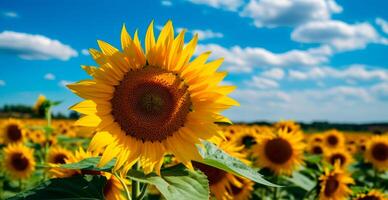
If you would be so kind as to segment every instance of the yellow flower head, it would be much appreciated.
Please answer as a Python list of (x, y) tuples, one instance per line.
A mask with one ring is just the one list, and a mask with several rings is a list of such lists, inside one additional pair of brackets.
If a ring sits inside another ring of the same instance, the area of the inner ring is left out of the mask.
[(138, 160), (146, 173), (154, 171), (159, 172), (162, 164), (164, 153), (171, 152), (181, 162), (192, 169), (191, 160), (201, 159), (196, 146), (200, 141), (222, 133), (215, 122), (230, 122), (220, 114), (224, 110), (239, 103), (226, 96), (236, 88), (232, 86), (220, 86), (219, 84), (227, 74), (223, 72), (216, 72), (223, 60), (220, 59), (207, 63), (210, 53), (206, 52), (191, 60), (197, 41), (197, 36), (185, 45), (184, 40), (185, 31), (180, 32), (175, 38), (172, 22), (168, 21), (155, 41), (152, 22), (147, 31), (145, 41), (145, 53), (142, 47), (137, 32), (131, 39), (124, 26), (121, 36), (122, 51), (102, 41), (98, 41), (101, 51), (90, 49), (90, 54), (100, 67), (83, 66), (92, 79), (81, 81), (68, 86), (73, 92), (86, 100), (70, 108), (85, 115), (76, 122), (78, 126), (95, 127), (97, 132), (94, 136), (89, 147), (90, 150), (100, 150), (105, 148), (100, 165), (104, 165), (116, 156), (117, 160), (114, 170), (128, 171)]
[(24, 140), (25, 134), (25, 130), (21, 121), (19, 120), (13, 119), (9, 119), (4, 123), (2, 124), (1, 135), (4, 144), (23, 142)]
[(353, 184), (354, 182), (350, 175), (349, 175), (343, 170), (342, 170), (338, 164), (335, 164), (334, 169), (330, 170), (329, 169), (325, 169), (325, 173), (320, 177), (320, 188), (321, 186), (319, 198), (321, 200), (341, 200), (346, 199), (349, 194), (351, 194), (351, 191), (348, 186), (349, 184)]
[(33, 107), (33, 108), (35, 111), (39, 111), (40, 110), (42, 105), (47, 101), (46, 97), (43, 95), (39, 95), (37, 100), (34, 106)]
[(384, 135), (382, 136), (375, 136), (369, 140), (366, 144), (366, 150), (364, 155), (366, 160), (371, 163), (372, 163), (374, 167), (381, 171), (388, 170), (388, 135)]
[(325, 152), (325, 158), (327, 162), (333, 165), (337, 162), (338, 162), (340, 167), (342, 168), (346, 168), (349, 164), (353, 162), (353, 158), (351, 154), (344, 148), (336, 148), (338, 149), (329, 150)]
[(374, 190), (370, 190), (368, 193), (364, 194), (358, 194), (355, 199), (354, 197), (353, 200), (387, 200), (388, 198), (388, 194), (385, 194), (381, 192), (378, 190), (372, 189)]
[(336, 130), (331, 130), (327, 132), (326, 132), (324, 136), (324, 143), (327, 148), (331, 149), (335, 149), (339, 147), (343, 147), (345, 143), (345, 139), (344, 135), (340, 132)]
[(257, 157), (256, 164), (261, 167), (267, 167), (277, 174), (291, 174), (295, 168), (299, 167), (303, 162), (303, 153), (305, 145), (302, 141), (303, 137), (299, 134), (290, 134), (284, 129), (279, 129), (277, 132), (261, 136), (259, 141), (253, 148), (253, 153)]
[(35, 162), (33, 153), (34, 151), (20, 143), (16, 143), (14, 144), (9, 144), (3, 151), (4, 155), (4, 159), (3, 163), (5, 171), (12, 177), (18, 179), (25, 179), (29, 178), (34, 171), (35, 169)]

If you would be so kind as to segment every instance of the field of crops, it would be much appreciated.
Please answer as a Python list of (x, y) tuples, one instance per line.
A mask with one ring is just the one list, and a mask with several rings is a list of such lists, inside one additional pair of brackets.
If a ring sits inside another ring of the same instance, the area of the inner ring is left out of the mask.
[[(214, 138), (210, 139), (213, 145), (206, 143), (200, 148), (208, 152), (203, 155), (209, 162), (193, 161), (194, 171), (186, 170), (171, 154), (166, 154), (162, 164), (161, 177), (153, 173), (145, 177), (140, 167), (131, 170), (126, 174), (112, 172), (113, 164), (110, 162), (103, 167), (97, 166), (100, 152), (87, 152), (88, 145), (93, 134), (91, 130), (75, 126), (73, 120), (55, 120), (47, 124), (47, 120), (33, 119), (2, 119), (1, 123), (2, 131), (0, 193), (0, 198), (5, 199), (18, 194), (14, 199), (59, 199), (58, 194), (61, 198), (118, 199), (125, 199), (125, 190), (137, 189), (141, 198), (148, 199), (207, 199), (209, 189), (212, 196), (218, 199), (342, 199), (348, 197), (354, 199), (384, 199), (388, 190), (387, 155), (388, 135), (379, 136), (365, 133), (353, 133), (349, 134), (334, 130), (322, 133), (306, 134), (293, 121), (283, 121), (270, 126), (251, 126), (239, 125), (221, 126), (226, 140)], [(139, 188), (134, 187), (134, 180), (138, 181)], [(230, 155), (240, 160), (238, 162), (225, 154)], [(218, 149), (223, 150), (226, 154), (220, 153)], [(283, 186), (278, 188), (271, 183)]]

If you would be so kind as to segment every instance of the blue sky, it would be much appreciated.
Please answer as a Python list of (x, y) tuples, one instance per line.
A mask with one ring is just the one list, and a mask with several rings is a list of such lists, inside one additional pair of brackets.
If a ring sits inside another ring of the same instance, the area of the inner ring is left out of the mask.
[(186, 28), (190, 37), (194, 33), (199, 33), (200, 39), (197, 54), (209, 50), (213, 52), (212, 58), (224, 57), (225, 61), (221, 69), (230, 72), (224, 83), (238, 85), (238, 90), (232, 94), (242, 105), (225, 112), (233, 121), (244, 121), (292, 119), (302, 121), (322, 120), (340, 122), (368, 122), (387, 121), (388, 117), (388, 19), (388, 2), (373, 0), (369, 1), (299, 0), (166, 0), (160, 1), (152, 0), (128, 2), (124, 1), (91, 0), (73, 1), (64, 0), (48, 1), (13, 0), (15, 1), (0, 1), (0, 105), (14, 103), (33, 104), (39, 94), (44, 94), (51, 99), (64, 101), (57, 111), (66, 111), (67, 107), (79, 101), (78, 97), (70, 92), (62, 85), (87, 78), (80, 65), (92, 65), (96, 64), (84, 50), (97, 47), (96, 39), (101, 39), (119, 47), (119, 39), (122, 23), (126, 24), (128, 30), (133, 33), (138, 28), (143, 39), (147, 25), (154, 19), (157, 27), (162, 26), (168, 19), (172, 19), (176, 29)]

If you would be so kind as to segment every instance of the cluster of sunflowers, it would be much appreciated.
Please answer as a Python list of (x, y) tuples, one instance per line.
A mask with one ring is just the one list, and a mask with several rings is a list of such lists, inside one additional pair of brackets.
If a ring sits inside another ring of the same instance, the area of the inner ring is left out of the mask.
[(224, 200), (233, 199), (306, 199), (341, 200), (349, 197), (360, 200), (372, 199), (385, 200), (388, 189), (388, 135), (374, 136), (370, 135), (352, 136), (335, 131), (310, 135), (304, 134), (298, 125), (289, 121), (283, 121), (270, 126), (224, 125), (232, 122), (220, 113), (232, 106), (237, 106), (238, 102), (227, 96), (236, 88), (220, 84), (227, 73), (217, 71), (223, 59), (207, 62), (210, 53), (206, 52), (192, 59), (198, 39), (197, 35), (185, 45), (184, 30), (176, 37), (170, 20), (161, 30), (156, 41), (152, 22), (147, 30), (144, 50), (136, 31), (132, 39), (124, 26), (121, 35), (122, 51), (102, 41), (97, 41), (101, 51), (92, 48), (88, 51), (99, 66), (81, 66), (91, 78), (68, 85), (69, 89), (85, 100), (69, 108), (82, 114), (76, 122), (51, 120), (51, 109), (59, 102), (51, 102), (41, 95), (33, 108), (45, 116), (46, 121), (9, 119), (1, 122), (2, 164), (0, 178), (0, 198), (25, 199), (126, 199), (136, 200), (146, 199), (197, 199), (206, 200), (213, 198)]

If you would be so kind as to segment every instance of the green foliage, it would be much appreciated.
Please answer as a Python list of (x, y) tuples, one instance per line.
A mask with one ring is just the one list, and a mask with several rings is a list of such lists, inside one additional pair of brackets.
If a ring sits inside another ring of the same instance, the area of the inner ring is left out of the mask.
[(103, 189), (106, 183), (106, 178), (102, 176), (93, 176), (87, 175), (83, 176), (79, 175), (74, 177), (52, 179), (47, 181), (32, 189), (14, 196), (9, 200), (21, 200), (25, 199), (32, 200), (39, 200), (46, 199), (44, 200), (77, 199), (85, 199), (91, 200), (96, 199), (104, 199), (103, 193)]
[(200, 153), (204, 160), (198, 160), (198, 162), (217, 168), (236, 175), (244, 177), (261, 184), (268, 186), (275, 187), (279, 187), (279, 186), (268, 181), (264, 179), (262, 175), (257, 171), (248, 166), (239, 160), (229, 155), (217, 147), (213, 144), (207, 141), (203, 141), (203, 146), (204, 144), (205, 149), (198, 147)]

